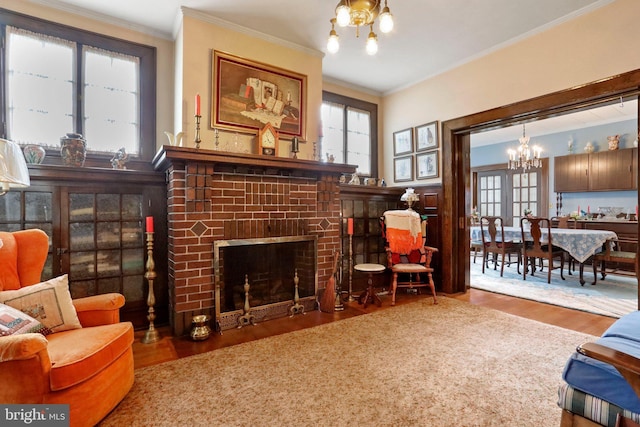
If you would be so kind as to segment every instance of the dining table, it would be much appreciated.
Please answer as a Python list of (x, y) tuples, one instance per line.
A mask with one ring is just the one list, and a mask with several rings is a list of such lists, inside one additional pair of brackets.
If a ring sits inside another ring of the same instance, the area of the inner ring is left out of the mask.
[[(618, 238), (615, 232), (607, 230), (581, 229), (553, 228), (551, 230), (552, 244), (564, 250), (576, 260), (579, 264), (579, 274), (581, 286), (585, 283), (583, 276), (584, 264), (595, 254), (602, 251), (604, 243), (614, 245)], [(499, 228), (496, 238), (500, 240), (522, 241), (523, 236), (521, 228), (517, 226), (504, 226), (504, 237), (501, 236)], [(470, 226), (470, 233), (471, 240), (482, 240), (480, 226)], [(524, 237), (525, 241), (533, 241), (532, 237), (528, 228), (524, 228)], [(547, 236), (548, 232), (546, 228), (541, 228), (542, 240), (548, 240)], [(484, 230), (486, 236), (488, 237), (488, 230)]]

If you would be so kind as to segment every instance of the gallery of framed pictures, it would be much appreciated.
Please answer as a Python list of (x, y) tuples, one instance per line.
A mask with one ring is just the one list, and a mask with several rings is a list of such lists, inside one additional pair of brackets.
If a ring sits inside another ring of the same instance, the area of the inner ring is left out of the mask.
[(212, 108), (211, 127), (256, 134), (268, 122), (278, 131), (281, 138), (288, 139), (295, 137), (305, 140), (307, 76), (271, 65), (253, 61), (214, 50), (212, 68)]
[(415, 163), (415, 175), (416, 179), (422, 179), (437, 178), (439, 175), (439, 148), (440, 142), (439, 121), (434, 121), (418, 126), (398, 131), (393, 133), (394, 167), (394, 178), (395, 182), (410, 181), (414, 179), (414, 161)]

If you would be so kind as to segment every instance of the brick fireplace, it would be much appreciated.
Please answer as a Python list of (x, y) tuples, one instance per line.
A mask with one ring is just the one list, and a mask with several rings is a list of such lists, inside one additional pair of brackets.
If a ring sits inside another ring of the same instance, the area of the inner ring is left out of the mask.
[[(167, 177), (169, 315), (173, 333), (180, 336), (190, 329), (192, 316), (199, 314), (208, 314), (220, 320), (220, 307), (216, 307), (216, 278), (214, 266), (214, 243), (223, 241), (230, 242), (246, 239), (259, 240), (311, 236), (317, 246), (317, 259), (314, 289), (324, 286), (332, 271), (332, 253), (340, 250), (340, 211), (338, 179), (341, 174), (355, 172), (353, 166), (304, 160), (222, 152), (184, 147), (163, 146), (153, 160), (154, 167), (165, 172)], [(272, 308), (263, 314), (263, 320), (287, 314), (287, 302), (281, 308)], [(313, 308), (315, 294), (302, 299), (305, 307)], [(156, 253), (156, 262), (164, 258)], [(222, 324), (229, 325), (228, 319)]]

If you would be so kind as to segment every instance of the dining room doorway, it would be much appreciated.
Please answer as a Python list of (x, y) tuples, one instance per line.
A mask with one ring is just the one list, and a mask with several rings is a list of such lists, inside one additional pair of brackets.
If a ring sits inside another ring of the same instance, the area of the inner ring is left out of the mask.
[(471, 145), (471, 134), (562, 115), (569, 112), (582, 110), (615, 102), (621, 97), (638, 99), (640, 92), (640, 69), (576, 87), (470, 115), (446, 121), (442, 125), (443, 135), (442, 162), (450, 167), (443, 168), (442, 183), (444, 195), (443, 208), (444, 213), (442, 250), (445, 255), (442, 267), (443, 291), (449, 293), (464, 292), (469, 285), (469, 226), (467, 217), (472, 208), (471, 167), (470, 151)]

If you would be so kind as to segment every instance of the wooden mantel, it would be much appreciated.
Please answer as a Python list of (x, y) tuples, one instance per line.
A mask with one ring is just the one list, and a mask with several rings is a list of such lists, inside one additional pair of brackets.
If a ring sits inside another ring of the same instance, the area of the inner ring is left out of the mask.
[(355, 172), (356, 166), (336, 163), (330, 163), (301, 159), (297, 159), (250, 154), (234, 153), (214, 150), (180, 147), (163, 145), (153, 158), (152, 164), (156, 170), (165, 171), (172, 165), (190, 162), (202, 162), (218, 164), (227, 168), (250, 169), (261, 169), (270, 175), (294, 175), (318, 172), (325, 174), (351, 174)]

